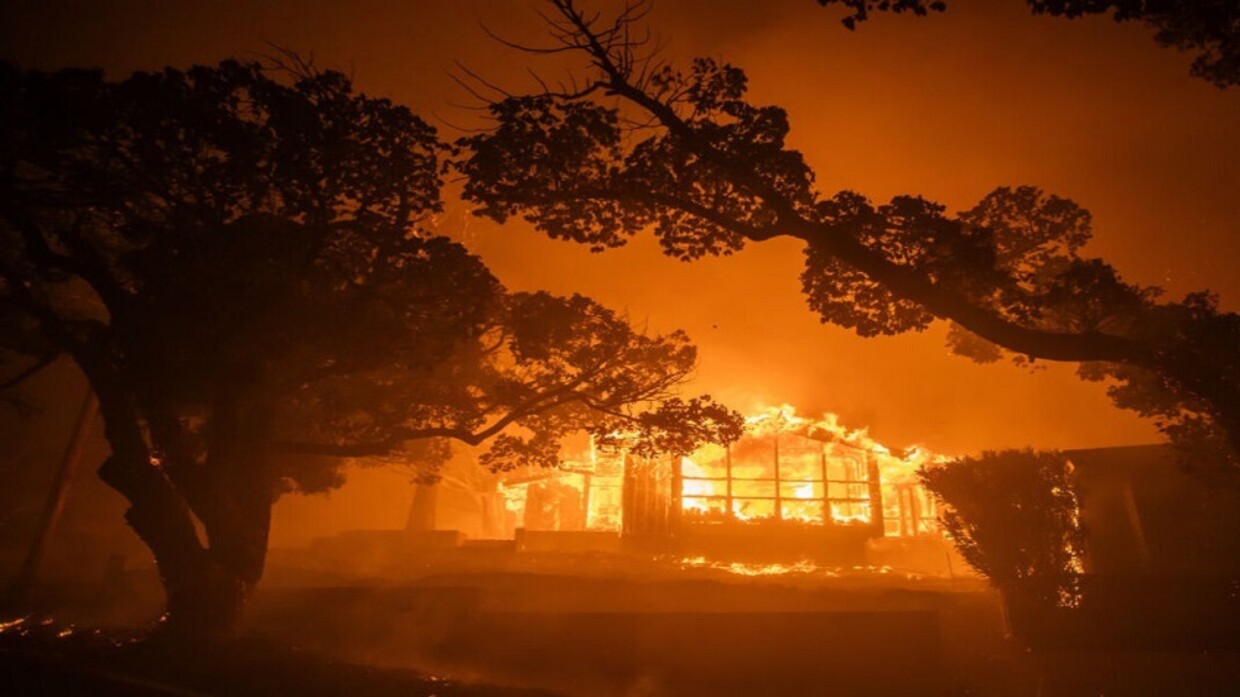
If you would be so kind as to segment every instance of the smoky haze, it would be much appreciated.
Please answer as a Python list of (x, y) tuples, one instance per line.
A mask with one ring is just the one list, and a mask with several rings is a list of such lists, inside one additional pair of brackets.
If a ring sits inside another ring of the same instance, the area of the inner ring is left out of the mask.
[[(1188, 75), (1189, 58), (1155, 46), (1145, 29), (1099, 17), (1071, 22), (1030, 17), (1023, 3), (955, 0), (949, 13), (927, 19), (880, 15), (850, 34), (839, 25), (839, 15), (806, 0), (762, 5), (714, 0), (661, 1), (648, 20), (665, 42), (669, 59), (711, 55), (746, 69), (754, 102), (783, 105), (793, 124), (790, 144), (805, 152), (824, 193), (849, 188), (880, 201), (899, 193), (921, 194), (959, 211), (999, 185), (1033, 184), (1080, 202), (1094, 213), (1095, 240), (1086, 251), (1113, 262), (1130, 281), (1164, 286), (1172, 297), (1207, 287), (1220, 293), (1224, 309), (1235, 309), (1240, 283), (1232, 271), (1240, 249), (1240, 131), (1240, 92), (1217, 89)], [(683, 327), (700, 347), (700, 366), (694, 386), (745, 412), (763, 404), (792, 403), (804, 414), (832, 411), (890, 444), (923, 443), (940, 452), (969, 452), (1006, 446), (1083, 447), (1158, 441), (1153, 426), (1111, 406), (1101, 385), (1081, 382), (1066, 365), (1031, 371), (1005, 364), (981, 366), (947, 354), (942, 324), (924, 333), (869, 340), (818, 322), (799, 291), (800, 247), (787, 239), (750, 246), (738, 255), (683, 264), (664, 256), (649, 235), (605, 254), (591, 254), (581, 245), (549, 241), (518, 220), (501, 227), (472, 217), (450, 191), (439, 229), (464, 240), (509, 288), (585, 293), (659, 332)], [(13, 2), (0, 41), (4, 55), (28, 68), (98, 65), (116, 79), (130, 71), (255, 56), (276, 45), (314, 53), (317, 65), (350, 71), (360, 90), (407, 104), (452, 136), (453, 126), (476, 123), (469, 96), (450, 79), (455, 60), (479, 68), (494, 82), (527, 88), (525, 68), (538, 60), (498, 46), (479, 28), (480, 20), (507, 37), (536, 43), (542, 31), (530, 3), (453, 2), (186, 2), (62, 2)], [(357, 528), (402, 524), (409, 491), (387, 485), (391, 474), (375, 470), (336, 497), (351, 504)], [(317, 503), (292, 501), (277, 518), (276, 541), (315, 517)]]

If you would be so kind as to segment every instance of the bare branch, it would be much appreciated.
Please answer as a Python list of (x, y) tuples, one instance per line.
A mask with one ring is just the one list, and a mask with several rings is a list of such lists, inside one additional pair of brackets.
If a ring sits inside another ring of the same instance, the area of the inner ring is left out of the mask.
[(516, 43), (509, 40), (505, 39), (494, 32), (488, 27), (480, 21), (479, 25), (484, 32), (488, 37), (504, 46), (526, 53), (547, 55), (570, 52), (579, 48), (574, 46), (544, 47), (529, 46)]
[(319, 76), (323, 73), (315, 64), (315, 58), (312, 51), (307, 58), (290, 48), (271, 42), (264, 43), (276, 53), (267, 54), (261, 53), (257, 54), (268, 63), (263, 68), (276, 73), (284, 73), (298, 80), (311, 79)]
[[(510, 98), (515, 95), (488, 81), (470, 69), (464, 64), (458, 60), (454, 60), (455, 65), (470, 78), (489, 89), (499, 94), (504, 98)], [(463, 81), (457, 80), (458, 84), (463, 84)]]

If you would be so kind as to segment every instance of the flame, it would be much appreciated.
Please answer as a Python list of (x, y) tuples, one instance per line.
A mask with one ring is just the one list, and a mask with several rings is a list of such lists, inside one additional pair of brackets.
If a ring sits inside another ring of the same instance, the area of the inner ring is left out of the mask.
[(779, 563), (763, 564), (712, 561), (703, 556), (689, 557), (679, 560), (679, 564), (682, 568), (707, 569), (722, 571), (732, 574), (744, 576), (778, 576), (794, 574), (817, 574), (834, 577), (840, 575), (837, 570), (820, 566), (808, 560), (802, 560), (794, 563), (786, 564)]
[[(920, 446), (896, 450), (876, 441), (865, 428), (847, 428), (836, 414), (828, 413), (815, 420), (800, 415), (788, 404), (757, 411), (746, 418), (742, 439), (727, 447), (710, 443), (679, 459), (679, 501), (684, 521), (708, 523), (775, 521), (794, 524), (877, 525), (886, 536), (938, 533), (935, 502), (921, 487), (915, 473), (923, 465), (948, 459)], [(598, 447), (592, 438), (588, 451), (562, 461), (556, 470), (513, 472), (499, 487), (507, 516), (518, 526), (532, 529), (621, 531), (627, 471), (652, 472), (652, 462), (669, 478), (673, 463), (628, 457), (619, 435), (599, 441), (608, 447)], [(874, 499), (881, 493), (881, 510)]]
[(696, 511), (704, 514), (709, 513), (707, 498), (717, 495), (715, 482), (704, 478), (709, 476), (705, 470), (689, 457), (681, 457), (681, 469), (684, 480), (682, 486), (682, 509), (689, 511)]
[[(591, 437), (589, 448), (585, 453), (574, 458), (562, 460), (557, 469), (528, 468), (512, 472), (509, 480), (498, 483), (498, 488), (506, 511), (519, 527), (536, 526), (530, 529), (583, 530), (617, 532), (622, 528), (623, 486), (626, 455), (623, 451), (600, 453), (596, 447), (595, 440)], [(541, 500), (554, 511), (555, 515), (539, 515), (537, 510), (527, 510), (530, 500)], [(580, 509), (565, 517), (561, 504), (572, 498)], [(544, 499), (549, 495), (556, 500), (548, 502)], [(531, 489), (539, 494), (531, 499)]]
[(19, 629), (28, 621), (29, 617), (21, 617), (8, 621), (4, 621), (0, 622), (0, 633), (6, 632), (12, 629)]
[(733, 575), (750, 577), (791, 576), (812, 576), (830, 578), (841, 578), (847, 576), (893, 576), (916, 580), (924, 578), (918, 574), (896, 571), (889, 565), (875, 566), (871, 565), (846, 567), (832, 566), (824, 566), (809, 560), (802, 560), (790, 563), (756, 563), (734, 562), (713, 560), (703, 556), (694, 556), (671, 560), (673, 564), (682, 569), (698, 569), (722, 572)]
[[(792, 406), (785, 404), (758, 411), (745, 419), (744, 437), (728, 451), (710, 445), (681, 460), (683, 510), (697, 518), (748, 521), (767, 519), (823, 524), (826, 511), (834, 524), (869, 524), (877, 513), (882, 516), (886, 534), (909, 535), (936, 531), (934, 501), (921, 489), (915, 473), (922, 465), (947, 459), (919, 446), (896, 450), (874, 440), (865, 428), (849, 430), (835, 414), (827, 413), (816, 421), (799, 415)], [(872, 511), (870, 480), (876, 467), (884, 511)], [(803, 437), (801, 442), (778, 438), (786, 434)], [(732, 457), (746, 450), (756, 453), (748, 457)], [(756, 445), (765, 440), (774, 445)]]

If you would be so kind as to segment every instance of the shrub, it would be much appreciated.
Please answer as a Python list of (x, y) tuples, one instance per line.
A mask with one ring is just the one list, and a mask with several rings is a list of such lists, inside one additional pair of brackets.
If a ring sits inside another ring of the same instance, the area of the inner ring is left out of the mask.
[(942, 523), (967, 562), (990, 580), (1004, 595), (1056, 606), (1074, 605), (1078, 600), (1084, 536), (1079, 519), (1078, 501), (1070, 480), (1070, 470), (1066, 459), (1060, 452), (1027, 450), (985, 451), (982, 455), (924, 467), (919, 473), (920, 481), (943, 502)]

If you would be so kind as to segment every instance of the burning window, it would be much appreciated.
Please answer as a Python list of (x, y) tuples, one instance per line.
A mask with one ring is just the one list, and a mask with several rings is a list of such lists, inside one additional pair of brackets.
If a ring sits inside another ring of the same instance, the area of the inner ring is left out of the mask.
[(592, 444), (587, 456), (580, 461), (574, 460), (566, 461), (556, 470), (532, 470), (513, 473), (499, 486), (508, 514), (517, 527), (533, 530), (576, 530), (621, 531), (626, 459), (624, 452), (602, 453), (597, 451)]
[(867, 523), (871, 521), (872, 499), (871, 482), (877, 478), (864, 451), (791, 433), (751, 433), (730, 447), (710, 446), (680, 461), (681, 505), (685, 521), (706, 522), (774, 520), (821, 524), (826, 523)]
[[(748, 523), (782, 523), (825, 526), (873, 526), (876, 535), (903, 536), (938, 533), (937, 514), (933, 499), (920, 487), (915, 474), (919, 466), (939, 457), (919, 448), (896, 453), (872, 440), (864, 430), (847, 430), (833, 414), (815, 422), (798, 416), (786, 405), (748, 418), (744, 437), (730, 446), (706, 445), (685, 458), (635, 458), (622, 449), (606, 450), (591, 444), (588, 452), (555, 470), (514, 473), (501, 486), (509, 516), (517, 526), (532, 530), (565, 530), (621, 531), (628, 535), (657, 535), (669, 533), (676, 525), (714, 525)], [(881, 530), (874, 520), (875, 512), (882, 516)]]

